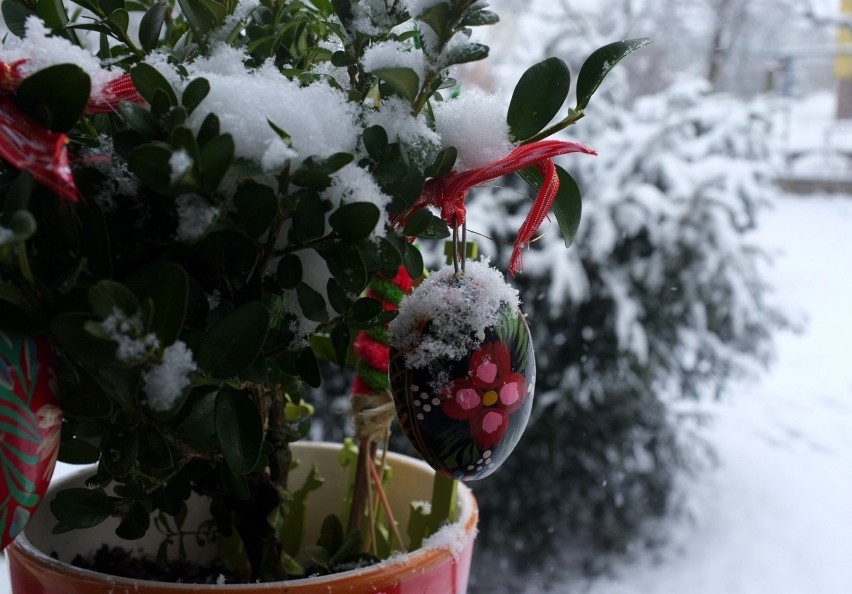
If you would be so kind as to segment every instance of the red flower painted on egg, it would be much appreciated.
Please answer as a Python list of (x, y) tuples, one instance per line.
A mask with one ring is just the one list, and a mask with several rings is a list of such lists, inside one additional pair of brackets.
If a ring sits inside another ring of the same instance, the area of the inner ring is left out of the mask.
[(451, 418), (468, 421), (474, 441), (480, 448), (487, 449), (500, 442), (509, 427), (509, 414), (517, 410), (522, 406), (527, 393), (524, 374), (512, 371), (510, 354), (507, 344), (496, 341), (487, 343), (473, 353), (470, 358), (468, 377), (455, 380), (449, 384), (443, 393), (441, 406), (444, 413)]

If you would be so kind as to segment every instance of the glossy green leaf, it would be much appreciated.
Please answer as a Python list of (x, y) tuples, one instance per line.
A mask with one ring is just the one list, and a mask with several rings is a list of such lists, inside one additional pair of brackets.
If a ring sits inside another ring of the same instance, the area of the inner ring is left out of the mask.
[(211, 14), (205, 9), (200, 0), (178, 0), (182, 12), (198, 43), (205, 45), (207, 33), (214, 28), (216, 24)]
[(347, 153), (336, 153), (323, 160), (315, 159), (311, 157), (307, 158), (299, 168), (293, 175), (293, 182), (297, 185), (304, 188), (320, 189), (324, 189), (330, 185), (331, 181), (329, 176), (342, 168), (354, 160), (354, 155)]
[[(560, 183), (560, 187), (553, 204), (552, 209), (563, 236), (566, 247), (570, 246), (579, 228), (582, 210), (582, 205), (580, 189), (571, 175), (557, 164), (556, 168)], [(531, 167), (520, 172), (521, 176), (536, 190), (540, 189), (542, 182), (542, 174), (536, 169)]]
[(140, 22), (138, 34), (141, 46), (146, 52), (150, 52), (155, 49), (159, 41), (161, 31), (166, 18), (167, 10), (166, 3), (162, 0), (156, 0), (145, 13)]
[(368, 297), (362, 297), (355, 301), (352, 307), (352, 312), (355, 318), (360, 321), (367, 321), (378, 315), (384, 310), (381, 302), (375, 299)]
[(93, 312), (103, 320), (118, 310), (128, 316), (136, 314), (140, 307), (140, 302), (134, 293), (124, 285), (111, 280), (103, 279), (90, 288), (88, 292), (88, 301)]
[(387, 133), (384, 128), (378, 125), (367, 128), (363, 131), (362, 139), (365, 147), (369, 155), (375, 159), (379, 159), (382, 155), (388, 145), (388, 138)]
[(328, 314), (324, 297), (318, 292), (305, 283), (300, 283), (296, 288), (296, 293), (300, 307), (304, 316), (310, 320), (320, 322), (324, 322), (328, 320)]
[(604, 46), (593, 52), (586, 60), (582, 66), (577, 79), (577, 101), (576, 110), (585, 109), (589, 101), (604, 79), (614, 66), (626, 56), (651, 42), (647, 37), (615, 42)]
[(263, 422), (258, 408), (247, 394), (224, 386), (217, 395), (215, 405), (215, 420), (216, 432), (224, 458), (230, 470), (238, 474), (246, 474), (254, 468), (260, 456), (263, 439)]
[(326, 214), (326, 209), (318, 194), (312, 191), (305, 191), (299, 193), (299, 199), (293, 217), (293, 225), (289, 235), (291, 240), (295, 243), (305, 243), (323, 236), (325, 232)]
[(55, 132), (66, 132), (74, 126), (81, 116), (88, 102), (91, 86), (90, 78), (80, 67), (72, 64), (58, 64), (38, 71), (24, 79), (16, 90), (17, 103), (33, 116), (45, 127)]
[(61, 490), (51, 502), (50, 507), (54, 515), (61, 524), (76, 529), (90, 528), (99, 524), (111, 516), (114, 511), (114, 499), (108, 496), (103, 489), (74, 488)]
[(452, 34), (451, 11), (450, 4), (447, 0), (437, 3), (419, 16), (416, 19), (428, 25), (435, 33), (438, 37), (440, 43), (442, 43), (450, 38)]
[(442, 54), (441, 64), (444, 68), (451, 66), (482, 60), (488, 57), (489, 53), (489, 47), (483, 44), (475, 43), (469, 43), (450, 48)]
[(336, 313), (342, 314), (348, 310), (351, 305), (352, 301), (349, 295), (334, 278), (330, 278), (327, 283), (326, 291), (329, 303)]
[(360, 293), (366, 286), (368, 280), (366, 266), (358, 251), (345, 244), (341, 244), (321, 252), (333, 277), (338, 281), (343, 289), (355, 294)]
[(571, 77), (568, 67), (560, 58), (550, 57), (526, 70), (515, 87), (508, 111), (507, 119), (512, 137), (520, 141), (531, 137), (543, 129), (560, 111), (569, 93)]
[(234, 141), (230, 134), (221, 134), (203, 145), (201, 149), (200, 175), (202, 183), (210, 190), (216, 190), (233, 160), (235, 148)]
[(409, 275), (414, 279), (420, 278), (423, 274), (424, 270), (424, 263), (422, 255), (416, 247), (412, 245), (408, 245), (403, 256), (403, 262)]
[(215, 443), (215, 405), (217, 397), (217, 391), (211, 391), (189, 400), (185, 408), (189, 408), (189, 414), (179, 423), (178, 432), (187, 442), (190, 446), (201, 451), (209, 451), (211, 442)]
[(189, 297), (189, 279), (185, 270), (179, 265), (166, 261), (161, 261), (136, 270), (127, 280), (127, 284), (133, 288), (135, 294), (143, 298), (152, 299), (154, 307), (149, 323), (151, 331), (157, 335), (161, 345), (168, 346), (175, 342), (180, 335), (187, 310)]
[(297, 254), (287, 254), (280, 260), (277, 268), (276, 279), (279, 285), (285, 289), (295, 289), (301, 282), (303, 273), (301, 260)]
[(0, 6), (4, 22), (10, 31), (19, 38), (25, 38), (26, 30), (25, 22), (28, 17), (35, 14), (35, 11), (16, 0), (3, 0)]
[[(172, 152), (167, 148), (158, 144), (144, 144), (133, 149), (130, 153), (128, 160), (128, 168), (145, 184), (157, 191), (165, 192), (169, 190), (170, 184), (171, 167), (169, 163)], [(122, 105), (131, 105), (124, 102)]]
[(351, 342), (351, 333), (349, 327), (342, 323), (334, 327), (331, 333), (331, 341), (334, 349), (336, 361), (339, 365), (343, 366), (346, 363)]
[(144, 537), (150, 525), (150, 513), (148, 509), (138, 501), (134, 501), (124, 513), (119, 525), (114, 532), (121, 538), (127, 540), (137, 540)]
[(106, 20), (106, 22), (115, 33), (119, 35), (126, 34), (129, 24), (129, 15), (127, 11), (123, 9), (116, 9), (109, 14)]
[(190, 115), (206, 97), (208, 95), (210, 88), (209, 82), (203, 78), (195, 78), (188, 83), (183, 92), (181, 102)]
[(139, 444), (137, 432), (133, 428), (120, 426), (115, 426), (110, 429), (101, 447), (101, 463), (106, 471), (116, 477), (122, 477), (128, 475), (136, 462)]
[(81, 45), (80, 41), (73, 30), (67, 28), (69, 21), (67, 11), (62, 0), (36, 0), (29, 5), (35, 5), (35, 12), (38, 16), (53, 33), (59, 36), (64, 37), (76, 45)]
[(432, 164), (426, 169), (425, 173), (427, 177), (440, 177), (449, 173), (450, 173), (456, 162), (458, 153), (456, 148), (451, 146), (441, 151), (436, 157)]
[(149, 103), (153, 102), (155, 91), (160, 90), (164, 92), (168, 98), (171, 105), (177, 105), (177, 99), (173, 89), (170, 84), (158, 70), (149, 64), (143, 62), (136, 65), (130, 72), (132, 80), (138, 91)]
[(149, 425), (141, 429), (139, 433), (139, 446), (137, 458), (140, 464), (150, 470), (161, 471), (171, 469), (173, 461), (170, 448), (162, 434), (155, 428)]
[(160, 124), (156, 117), (146, 108), (140, 105), (126, 101), (121, 101), (118, 106), (118, 112), (130, 126), (146, 140), (153, 140), (159, 137), (161, 133), (161, 129)]
[(321, 386), (321, 375), (319, 363), (314, 353), (309, 347), (296, 353), (295, 360), (295, 364), (299, 375), (305, 383), (312, 387), (317, 388)]
[(378, 207), (372, 203), (362, 202), (355, 202), (340, 206), (329, 218), (330, 225), (344, 240), (352, 242), (361, 240), (370, 236), (379, 220), (381, 213)]
[(212, 326), (203, 339), (196, 352), (198, 365), (203, 369), (217, 377), (232, 377), (247, 369), (254, 361), (263, 347), (269, 324), (269, 315), (261, 302), (249, 302), (239, 307)]
[(397, 68), (389, 68), (379, 69), (371, 72), (402, 97), (413, 103), (419, 93), (420, 81), (416, 72), (412, 68), (399, 67)]

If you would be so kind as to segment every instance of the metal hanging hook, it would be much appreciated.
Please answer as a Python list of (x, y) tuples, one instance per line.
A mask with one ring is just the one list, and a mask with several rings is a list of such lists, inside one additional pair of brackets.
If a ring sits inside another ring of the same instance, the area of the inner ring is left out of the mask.
[(461, 246), (459, 240), (458, 224), (454, 224), (452, 234), (452, 247), (454, 271), (457, 276), (463, 276), (465, 272), (465, 266), (467, 250), (467, 237), (466, 220), (462, 222)]

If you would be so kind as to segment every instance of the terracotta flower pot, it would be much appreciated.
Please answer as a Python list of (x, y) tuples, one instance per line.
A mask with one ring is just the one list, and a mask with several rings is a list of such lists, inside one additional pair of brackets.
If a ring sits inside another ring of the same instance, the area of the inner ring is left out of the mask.
[[(466, 591), (477, 524), (478, 508), (470, 488), (459, 485), (457, 520), (426, 541), (423, 547), (410, 553), (398, 555), (371, 567), (327, 576), (276, 583), (232, 585), (200, 585), (145, 581), (116, 577), (73, 567), (67, 562), (77, 554), (91, 553), (103, 543), (154, 552), (162, 537), (153, 529), (140, 541), (123, 541), (114, 534), (115, 523), (106, 522), (92, 529), (74, 531), (58, 535), (50, 534), (55, 522), (48, 505), (42, 506), (22, 533), (8, 549), (13, 594), (149, 594), (199, 592), (238, 592), (242, 594), (374, 593), (395, 594), (462, 594)], [(309, 495), (303, 543), (315, 543), (322, 520), (327, 514), (340, 512), (347, 473), (338, 463), (339, 445), (324, 443), (300, 443), (294, 445), (294, 456), (303, 462), (291, 475), (292, 484), (301, 485), (313, 463), (327, 481), (324, 486)], [(388, 486), (387, 494), (403, 534), (408, 521), (410, 502), (430, 499), (434, 471), (421, 461), (392, 453), (387, 457), (395, 472)], [(51, 500), (56, 489), (80, 485), (88, 473), (79, 473), (53, 486), (46, 499)], [(200, 561), (217, 557), (215, 545), (191, 553)], [(190, 515), (202, 519), (207, 505), (191, 506)], [(194, 540), (186, 539), (188, 546)]]

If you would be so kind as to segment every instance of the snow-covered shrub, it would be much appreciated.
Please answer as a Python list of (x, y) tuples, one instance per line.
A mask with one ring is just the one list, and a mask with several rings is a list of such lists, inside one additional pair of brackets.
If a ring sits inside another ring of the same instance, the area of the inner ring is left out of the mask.
[[(759, 213), (771, 197), (774, 156), (764, 106), (710, 93), (702, 81), (679, 82), (661, 95), (645, 97), (628, 109), (600, 102), (593, 121), (569, 131), (598, 150), (599, 157), (577, 162), (573, 171), (584, 194), (582, 224), (571, 250), (566, 251), (555, 224), (525, 255), (525, 271), (516, 278), (536, 345), (538, 373), (536, 401), (530, 427), (504, 472), (474, 485), (483, 510), (481, 546), (508, 552), (523, 565), (547, 558), (542, 551), (575, 549), (577, 564), (593, 563), (601, 548), (619, 548), (628, 543), (646, 518), (667, 511), (677, 471), (693, 467), (704, 447), (693, 434), (697, 417), (690, 412), (690, 402), (720, 395), (738, 373), (753, 371), (771, 357), (771, 332), (785, 321), (772, 304), (757, 267), (761, 252), (749, 241)], [(513, 188), (478, 191), (469, 206), (470, 229), (509, 241), (526, 211), (523, 188), (515, 182)], [(509, 247), (483, 240), (480, 247), (499, 264), (507, 262)], [(481, 563), (480, 582), (502, 576), (491, 563)]]

